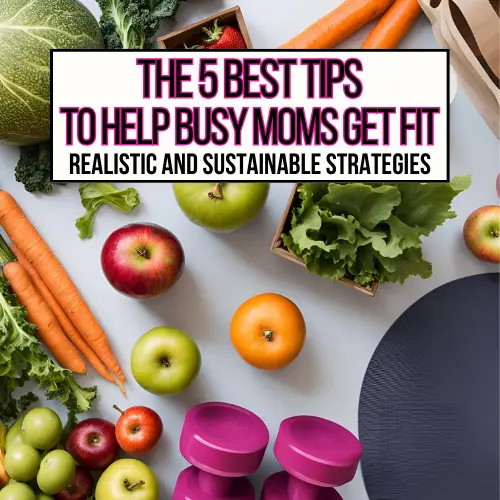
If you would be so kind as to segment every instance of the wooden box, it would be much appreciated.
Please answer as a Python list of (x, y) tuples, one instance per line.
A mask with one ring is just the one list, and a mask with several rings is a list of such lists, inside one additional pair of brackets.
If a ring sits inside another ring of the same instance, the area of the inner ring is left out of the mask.
[(204, 36), (201, 28), (208, 25), (212, 25), (217, 19), (220, 26), (229, 25), (239, 29), (244, 39), (248, 49), (253, 48), (252, 43), (240, 7), (236, 6), (204, 19), (158, 38), (160, 48), (165, 49), (184, 49), (185, 45), (189, 47), (199, 44)]
[[(297, 193), (298, 183), (293, 188), (289, 198), (278, 228), (272, 241), (271, 248), (271, 252), (303, 266), (305, 268), (305, 264), (303, 260), (291, 253), (284, 245), (281, 236), (289, 227), (292, 207)], [(378, 288), (379, 283), (375, 282), (371, 287), (372, 288), (365, 287), (347, 278), (343, 278), (338, 281), (372, 297), (374, 296)]]

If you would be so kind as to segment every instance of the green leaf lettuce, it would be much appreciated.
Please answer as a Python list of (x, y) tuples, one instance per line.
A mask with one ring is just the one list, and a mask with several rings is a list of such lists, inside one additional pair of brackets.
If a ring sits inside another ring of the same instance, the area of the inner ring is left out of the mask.
[(86, 211), (82, 216), (78, 218), (75, 225), (79, 231), (79, 237), (82, 239), (91, 238), (93, 231), (93, 225), (96, 214), (100, 207), (105, 204), (109, 205), (122, 212), (126, 213), (132, 211), (140, 202), (140, 198), (138, 192), (133, 188), (121, 189), (116, 189), (112, 184), (106, 183), (82, 183), (79, 189), (82, 204)]
[(416, 183), (374, 184), (352, 183), (339, 184), (331, 183), (307, 183), (299, 186), (297, 199), (292, 211), (290, 230), (281, 237), (288, 250), (303, 260), (310, 272), (336, 280), (344, 277), (352, 279), (361, 285), (369, 287), (376, 281), (404, 283), (409, 276), (431, 277), (432, 265), (423, 259), (421, 245), (423, 236), (427, 236), (447, 220), (457, 216), (451, 209), (451, 202), (458, 194), (469, 187), (471, 182), (470, 176), (456, 177), (449, 183)]

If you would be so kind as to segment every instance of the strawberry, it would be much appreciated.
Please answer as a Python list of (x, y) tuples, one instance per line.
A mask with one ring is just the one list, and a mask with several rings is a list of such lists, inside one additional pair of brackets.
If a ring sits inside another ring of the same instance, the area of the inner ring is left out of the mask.
[(246, 43), (240, 31), (234, 27), (228, 26), (218, 26), (218, 21), (216, 20), (212, 29), (204, 27), (201, 29), (207, 34), (208, 38), (203, 41), (203, 46), (208, 49), (246, 49)]

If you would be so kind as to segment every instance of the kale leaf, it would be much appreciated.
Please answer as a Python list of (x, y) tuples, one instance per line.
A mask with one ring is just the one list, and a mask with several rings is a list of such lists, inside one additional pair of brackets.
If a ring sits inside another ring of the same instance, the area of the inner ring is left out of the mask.
[(47, 193), (52, 191), (52, 185), (50, 181), (50, 143), (43, 143), (39, 145), (24, 146), (20, 148), (20, 158), (15, 169), (15, 177), (16, 181), (23, 183), (27, 192), (38, 192)]
[(164, 18), (174, 18), (182, 0), (96, 0), (102, 12), (100, 20), (100, 25), (106, 48), (111, 49), (147, 49), (152, 47), (152, 39), (160, 27), (160, 20)]
[(13, 392), (21, 388), (28, 382), (32, 382), (36, 388), (43, 390), (46, 398), (50, 400), (57, 400), (67, 407), (69, 413), (76, 414), (88, 411), (96, 397), (97, 391), (96, 387), (82, 388), (75, 380), (71, 372), (60, 367), (52, 361), (42, 348), (34, 333), (37, 328), (26, 320), (27, 310), (18, 304), (15, 295), (11, 292), (8, 282), (0, 276), (0, 421), (6, 422), (17, 418), (20, 413), (37, 400), (37, 396), (32, 391), (17, 398)]

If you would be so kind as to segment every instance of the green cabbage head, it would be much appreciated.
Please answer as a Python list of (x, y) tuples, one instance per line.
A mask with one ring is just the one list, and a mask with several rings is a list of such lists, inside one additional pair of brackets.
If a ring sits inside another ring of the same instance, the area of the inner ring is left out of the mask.
[(79, 49), (96, 49), (104, 47), (97, 21), (86, 7), (76, 0), (0, 0), (0, 142), (16, 145), (26, 145), (39, 143), (48, 140), (50, 135), (50, 50), (60, 48)]

